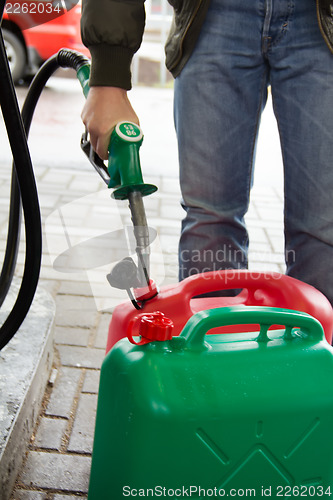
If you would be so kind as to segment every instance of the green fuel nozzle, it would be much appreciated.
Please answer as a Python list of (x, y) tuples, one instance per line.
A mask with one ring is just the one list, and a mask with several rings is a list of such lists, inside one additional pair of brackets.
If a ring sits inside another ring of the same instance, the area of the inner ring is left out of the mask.
[[(149, 268), (150, 246), (149, 232), (142, 198), (156, 191), (157, 187), (152, 184), (144, 183), (142, 175), (139, 152), (143, 139), (143, 133), (139, 126), (134, 123), (125, 121), (117, 124), (111, 135), (109, 146), (109, 152), (108, 165), (106, 166), (102, 160), (93, 150), (89, 140), (87, 131), (81, 137), (81, 147), (91, 163), (109, 187), (113, 188), (112, 197), (118, 200), (128, 199), (136, 242), (136, 251), (138, 259), (137, 273), (133, 272), (134, 262), (127, 258), (117, 264), (107, 278), (112, 286), (121, 289), (126, 289), (135, 307), (140, 307), (129, 289), (147, 288), (153, 292), (147, 295), (155, 296), (156, 289), (153, 290), (149, 276)], [(77, 72), (77, 76), (81, 84), (85, 97), (87, 97), (89, 90), (90, 64), (81, 67)]]
[(89, 88), (90, 68), (90, 64), (84, 64), (77, 70), (76, 74), (79, 81), (81, 85), (85, 98), (87, 98), (89, 92)]
[(143, 133), (139, 126), (134, 123), (128, 122), (122, 122), (117, 125), (112, 133), (109, 148), (109, 152), (108, 171), (110, 175), (110, 181), (108, 185), (111, 188), (115, 188), (112, 194), (113, 198), (123, 200), (128, 199), (131, 192), (136, 191), (140, 192), (142, 196), (148, 195), (158, 190), (155, 185), (143, 183), (143, 179), (140, 162), (139, 152), (143, 139)]
[[(143, 132), (137, 124), (130, 122), (119, 122), (112, 133), (109, 148), (108, 172), (110, 176), (109, 187), (114, 189), (112, 193), (112, 197), (118, 200), (128, 199), (137, 247), (136, 250), (138, 257), (138, 271), (139, 287), (149, 286), (150, 281), (149, 276), (149, 256), (150, 252), (149, 247), (150, 243), (149, 236), (149, 232), (142, 198), (156, 191), (157, 187), (154, 185), (144, 183), (141, 170), (139, 150), (143, 140)], [(111, 277), (111, 282), (114, 282)]]

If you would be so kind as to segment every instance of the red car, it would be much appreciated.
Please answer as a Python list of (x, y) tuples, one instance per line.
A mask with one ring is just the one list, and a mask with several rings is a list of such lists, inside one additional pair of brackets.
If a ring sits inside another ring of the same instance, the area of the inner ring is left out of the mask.
[(62, 48), (67, 48), (79, 51), (90, 57), (89, 51), (82, 43), (80, 32), (81, 1), (76, 0), (51, 0), (21, 1), (13, 0), (12, 2), (7, 1), (2, 23), (2, 30), (8, 58), (14, 82), (35, 73), (43, 62)]

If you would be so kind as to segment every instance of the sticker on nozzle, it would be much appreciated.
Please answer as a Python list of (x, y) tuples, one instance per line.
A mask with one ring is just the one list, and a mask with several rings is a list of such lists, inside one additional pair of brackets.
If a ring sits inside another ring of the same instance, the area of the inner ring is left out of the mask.
[(139, 126), (137, 124), (130, 122), (121, 122), (116, 125), (116, 126), (115, 130), (118, 136), (122, 139), (131, 142), (137, 142), (141, 141), (143, 137), (143, 133)]

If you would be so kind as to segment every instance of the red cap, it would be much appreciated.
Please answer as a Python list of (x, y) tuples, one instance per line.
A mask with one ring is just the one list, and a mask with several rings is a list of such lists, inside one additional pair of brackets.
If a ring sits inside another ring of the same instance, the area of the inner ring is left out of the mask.
[(148, 313), (137, 316), (136, 320), (140, 319), (139, 330), (139, 334), (141, 335), (141, 339), (138, 343), (133, 339), (132, 330), (134, 324), (134, 320), (130, 325), (129, 331), (127, 336), (131, 343), (138, 345), (143, 345), (153, 341), (161, 341), (170, 340), (172, 337), (172, 332), (174, 325), (172, 320), (168, 318), (161, 311), (155, 311), (157, 312)]
[(151, 341), (156, 340), (161, 341), (170, 340), (172, 337), (173, 324), (172, 319), (167, 318), (162, 312), (158, 311), (153, 313), (147, 314), (141, 317), (141, 320), (139, 328), (139, 332), (142, 337)]

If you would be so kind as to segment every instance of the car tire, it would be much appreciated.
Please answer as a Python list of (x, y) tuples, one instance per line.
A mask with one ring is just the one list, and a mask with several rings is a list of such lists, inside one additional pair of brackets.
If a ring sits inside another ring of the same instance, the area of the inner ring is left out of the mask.
[(6, 29), (3, 29), (3, 37), (6, 51), (11, 72), (13, 80), (15, 83), (23, 77), (25, 72), (26, 62), (26, 56), (25, 49), (22, 43), (18, 37), (10, 31)]

